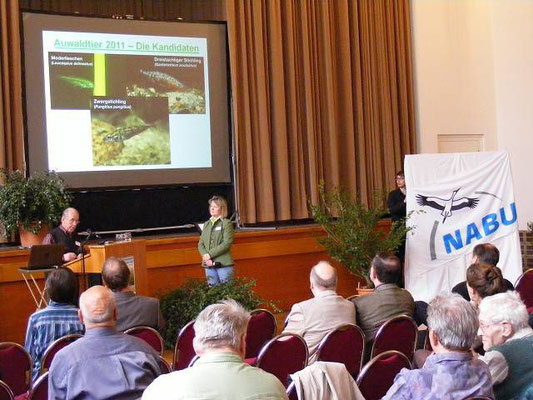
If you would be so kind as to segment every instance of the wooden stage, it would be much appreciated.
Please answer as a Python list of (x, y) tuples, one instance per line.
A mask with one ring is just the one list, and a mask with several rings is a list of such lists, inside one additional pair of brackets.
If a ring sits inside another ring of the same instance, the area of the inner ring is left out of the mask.
[[(315, 225), (296, 227), (284, 227), (273, 230), (259, 231), (237, 231), (232, 249), (236, 265), (236, 276), (253, 278), (257, 283), (255, 290), (260, 297), (277, 302), (279, 308), (285, 311), (290, 310), (291, 304), (312, 297), (309, 287), (309, 269), (315, 262), (329, 258), (315, 239), (324, 234), (321, 228)], [(148, 239), (142, 239), (146, 255), (146, 271), (143, 284), (143, 293), (153, 296), (159, 296), (178, 287), (184, 282), (186, 277), (205, 278), (204, 271), (200, 266), (201, 258), (197, 249), (199, 235), (194, 235)], [(0, 252), (0, 335), (0, 341), (12, 341), (23, 344), (28, 316), (35, 311), (35, 305), (18, 269), (27, 265), (29, 250), (7, 249)], [(357, 279), (344, 268), (338, 265), (339, 279), (338, 292), (345, 297), (356, 293)], [(42, 272), (39, 280), (42, 287)], [(386, 226), (391, 223), (384, 220)]]

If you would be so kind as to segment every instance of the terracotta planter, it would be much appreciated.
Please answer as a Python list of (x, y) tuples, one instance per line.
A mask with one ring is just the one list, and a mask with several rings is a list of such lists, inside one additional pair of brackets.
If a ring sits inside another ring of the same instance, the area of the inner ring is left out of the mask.
[(34, 245), (38, 245), (42, 244), (43, 239), (50, 230), (49, 226), (43, 225), (41, 231), (36, 234), (30, 232), (25, 230), (23, 226), (19, 226), (19, 233), (21, 245), (25, 247), (30, 247)]
[(360, 296), (364, 296), (369, 294), (373, 292), (375, 290), (371, 288), (362, 287), (358, 287), (360, 288), (357, 288), (357, 294)]

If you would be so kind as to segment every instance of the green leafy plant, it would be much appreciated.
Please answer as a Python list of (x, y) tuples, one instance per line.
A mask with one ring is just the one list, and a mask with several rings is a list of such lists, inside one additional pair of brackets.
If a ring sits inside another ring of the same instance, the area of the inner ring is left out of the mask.
[(384, 205), (383, 196), (376, 194), (369, 205), (364, 204), (359, 198), (354, 198), (347, 192), (341, 188), (337, 188), (330, 192), (326, 192), (323, 181), (319, 186), (319, 204), (310, 204), (310, 210), (313, 218), (325, 231), (327, 235), (317, 239), (322, 244), (329, 255), (343, 265), (354, 275), (365, 280), (370, 286), (369, 272), (372, 259), (379, 252), (393, 252), (400, 246), (405, 236), (414, 227), (406, 227), (405, 220), (393, 223), (389, 232), (377, 226), (383, 217), (388, 212)]
[(218, 302), (224, 299), (233, 299), (237, 301), (247, 309), (252, 310), (261, 306), (265, 306), (276, 312), (279, 312), (278, 308), (270, 301), (266, 301), (257, 296), (253, 290), (256, 281), (239, 278), (234, 278), (227, 282), (214, 286), (209, 285), (205, 280), (193, 279), (188, 278), (185, 283), (177, 289), (162, 296), (160, 302), (161, 311), (166, 321), (166, 325), (164, 334), (165, 344), (168, 348), (173, 348), (178, 334), (182, 327), (192, 320), (207, 306)]
[(62, 211), (69, 206), (71, 198), (62, 179), (56, 173), (36, 174), (27, 179), (21, 171), (10, 172), (3, 170), (4, 185), (0, 189), (0, 221), (4, 225), (6, 232), (16, 232), (22, 225), (28, 232), (38, 233), (43, 225), (52, 226), (59, 221)]

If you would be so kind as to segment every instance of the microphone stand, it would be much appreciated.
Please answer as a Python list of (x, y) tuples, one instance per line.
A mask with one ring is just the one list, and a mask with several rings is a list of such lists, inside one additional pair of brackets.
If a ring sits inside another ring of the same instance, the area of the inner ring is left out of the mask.
[(82, 242), (81, 240), (80, 249), (82, 268), (82, 273), (83, 291), (84, 291), (89, 288), (88, 287), (88, 277), (86, 273), (85, 259), (84, 250), (84, 245), (86, 244), (93, 234), (92, 230), (87, 230), (87, 236)]

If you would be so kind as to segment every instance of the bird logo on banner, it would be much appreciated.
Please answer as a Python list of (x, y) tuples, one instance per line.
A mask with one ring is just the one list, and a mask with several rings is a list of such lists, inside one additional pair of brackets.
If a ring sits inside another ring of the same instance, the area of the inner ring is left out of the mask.
[(459, 187), (458, 189), (454, 190), (449, 198), (444, 198), (433, 196), (426, 196), (419, 194), (416, 196), (417, 202), (420, 206), (428, 206), (435, 209), (440, 210), (443, 217), (443, 224), (447, 218), (452, 216), (452, 212), (465, 208), (475, 208), (479, 202), (479, 198), (465, 197), (455, 198), (460, 189)]

